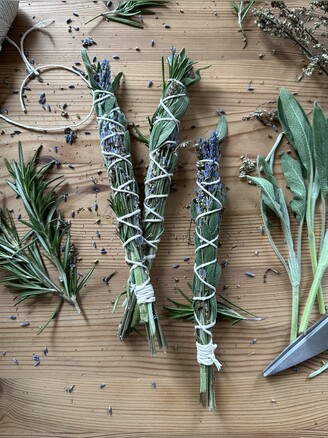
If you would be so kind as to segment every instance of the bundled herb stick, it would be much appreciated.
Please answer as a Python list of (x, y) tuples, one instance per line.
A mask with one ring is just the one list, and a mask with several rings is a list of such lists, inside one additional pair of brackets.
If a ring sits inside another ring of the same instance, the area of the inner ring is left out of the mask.
[(93, 18), (86, 23), (87, 24), (97, 18), (101, 17), (105, 18), (109, 22), (116, 22), (134, 27), (143, 29), (142, 21), (137, 21), (136, 17), (143, 15), (155, 15), (155, 12), (149, 9), (150, 7), (157, 6), (164, 6), (168, 0), (123, 0), (118, 2), (118, 4), (116, 8), (110, 11), (107, 11)]
[[(323, 275), (328, 266), (328, 233), (326, 227), (326, 199), (328, 191), (328, 157), (327, 152), (328, 126), (326, 117), (318, 104), (314, 104), (312, 127), (302, 107), (292, 94), (282, 88), (278, 102), (278, 115), (286, 136), (296, 152), (295, 158), (285, 153), (282, 154), (282, 168), (286, 182), (293, 195), (290, 208), (299, 226), (296, 242), (294, 242), (291, 230), (290, 217), (282, 189), (278, 185), (270, 167), (262, 157), (258, 156), (258, 167), (259, 177), (246, 177), (261, 188), (261, 212), (265, 228), (272, 247), (285, 268), (292, 286), (292, 309), (291, 342), (295, 339), (298, 333), (304, 333), (307, 328), (315, 299), (317, 298), (320, 314), (325, 314), (326, 310), (321, 285)], [(310, 258), (314, 277), (302, 318), (298, 328), (299, 294), (301, 279), (301, 260), (302, 230), (304, 221), (306, 223), (310, 252)], [(271, 214), (279, 219), (290, 255), (286, 261), (276, 244), (271, 233)], [(321, 208), (321, 232), (319, 239), (315, 235), (315, 217), (320, 214), (318, 206), (320, 200)]]
[(125, 251), (125, 259), (130, 268), (130, 275), (127, 287), (127, 296), (125, 310), (125, 314), (129, 322), (129, 327), (119, 330), (120, 337), (124, 338), (127, 333), (137, 326), (140, 322), (145, 325), (151, 353), (155, 355), (155, 341), (157, 337), (160, 348), (166, 349), (166, 342), (155, 307), (155, 300), (154, 291), (150, 281), (148, 269), (144, 262), (143, 243), (140, 214), (138, 187), (134, 174), (130, 151), (130, 138), (124, 113), (121, 111), (115, 96), (115, 92), (119, 84), (121, 74), (118, 74), (112, 82), (109, 60), (104, 60), (100, 63), (91, 65), (86, 50), (82, 50), (82, 56), (87, 72), (93, 95), (95, 108), (98, 120), (101, 149), (109, 177), (111, 181), (111, 187), (114, 193), (110, 201), (110, 206), (116, 215), (118, 223), (117, 231)]
[(171, 54), (167, 59), (169, 79), (165, 81), (164, 70), (164, 60), (162, 60), (163, 78), (163, 88), (160, 103), (151, 120), (151, 133), (149, 141), (149, 164), (145, 182), (145, 192), (143, 224), (143, 234), (145, 241), (145, 254), (147, 266), (150, 268), (155, 257), (161, 236), (164, 231), (164, 213), (171, 186), (171, 182), (178, 158), (179, 139), (179, 125), (189, 105), (189, 99), (187, 95), (187, 89), (201, 79), (199, 70), (194, 71), (193, 67), (194, 63), (187, 55), (183, 48), (178, 54), (175, 48), (171, 48)]
[(191, 205), (191, 214), (195, 224), (194, 240), (195, 244), (195, 258), (194, 273), (192, 285), (194, 317), (196, 337), (197, 358), (200, 368), (200, 401), (207, 404), (211, 410), (216, 407), (214, 384), (214, 364), (219, 371), (222, 366), (214, 355), (217, 345), (213, 343), (212, 329), (216, 323), (218, 310), (217, 308), (216, 289), (221, 273), (220, 265), (217, 260), (218, 250), (218, 241), (224, 197), (223, 188), (219, 172), (220, 149), (219, 144), (225, 136), (227, 129), (225, 119), (221, 118), (217, 130), (212, 132), (208, 140), (200, 139), (195, 147), (197, 158), (196, 166), (197, 170), (197, 185), (196, 196)]
[[(55, 177), (46, 181), (48, 170), (54, 165), (55, 161), (37, 168), (37, 158), (41, 148), (39, 148), (30, 163), (25, 165), (22, 146), (19, 142), (19, 160), (11, 163), (5, 160), (8, 171), (13, 180), (6, 181), (22, 201), (27, 214), (27, 219), (20, 219), (20, 222), (27, 226), (28, 230), (21, 238), (18, 232), (14, 221), (10, 212), (0, 212), (0, 267), (10, 274), (1, 280), (2, 283), (18, 292), (16, 299), (16, 304), (30, 298), (37, 298), (49, 294), (58, 295), (60, 302), (48, 321), (41, 327), (39, 334), (57, 315), (64, 300), (75, 307), (80, 314), (80, 308), (77, 301), (78, 294), (85, 285), (93, 271), (94, 267), (83, 277), (78, 275), (76, 265), (76, 252), (71, 241), (70, 225), (63, 220), (58, 208), (64, 196), (57, 196), (55, 190), (63, 181), (62, 177)], [(49, 266), (56, 271), (54, 275), (50, 274)]]
[[(169, 69), (169, 78), (166, 82), (164, 75), (164, 60), (162, 60), (163, 80), (163, 91), (159, 106), (151, 119), (151, 133), (149, 141), (142, 135), (142, 139), (148, 143), (149, 151), (149, 164), (145, 182), (145, 195), (143, 217), (143, 236), (144, 262), (149, 270), (156, 255), (158, 245), (163, 231), (164, 214), (167, 198), (170, 191), (171, 181), (178, 158), (178, 148), (179, 124), (188, 107), (189, 99), (186, 94), (187, 88), (200, 80), (199, 70), (194, 72), (193, 67), (194, 63), (187, 55), (183, 48), (178, 54), (173, 47), (167, 61)], [(134, 294), (128, 293), (125, 311), (120, 328), (120, 336), (124, 338), (130, 329), (132, 323), (131, 316), (135, 313), (130, 310), (135, 308), (136, 298)]]

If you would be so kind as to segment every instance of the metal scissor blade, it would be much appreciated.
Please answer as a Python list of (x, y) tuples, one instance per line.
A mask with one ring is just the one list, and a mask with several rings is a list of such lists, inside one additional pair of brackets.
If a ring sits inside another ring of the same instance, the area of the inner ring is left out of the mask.
[(328, 349), (328, 315), (326, 315), (308, 329), (305, 333), (301, 335), (278, 355), (263, 371), (263, 376), (266, 377), (271, 376), (296, 365), (306, 360), (315, 356)]

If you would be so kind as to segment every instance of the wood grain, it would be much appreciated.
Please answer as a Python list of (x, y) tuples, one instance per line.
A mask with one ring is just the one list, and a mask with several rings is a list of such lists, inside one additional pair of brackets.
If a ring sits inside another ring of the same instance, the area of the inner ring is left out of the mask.
[[(297, 371), (288, 371), (272, 379), (264, 379), (260, 372), (288, 342), (291, 305), (290, 285), (265, 236), (258, 231), (261, 224), (257, 189), (238, 179), (240, 156), (247, 153), (252, 157), (269, 152), (276, 133), (255, 121), (246, 122), (241, 119), (262, 103), (276, 98), (280, 86), (295, 91), (308, 113), (315, 99), (328, 111), (327, 80), (319, 75), (296, 82), (303, 63), (298, 51), (288, 43), (271, 39), (260, 33), (249, 19), (248, 45), (245, 50), (228, 0), (197, 2), (193, 0), (172, 1), (154, 17), (145, 17), (145, 30), (139, 30), (97, 20), (85, 26), (85, 22), (103, 10), (102, 2), (68, 0), (64, 2), (52, 1), (20, 2), (20, 10), (10, 35), (17, 41), (20, 33), (41, 19), (55, 17), (56, 23), (43, 32), (33, 32), (26, 41), (26, 49), (37, 64), (62, 63), (69, 66), (80, 60), (81, 38), (91, 35), (98, 44), (88, 49), (91, 57), (112, 59), (112, 72), (124, 71), (124, 79), (118, 98), (131, 123), (138, 123), (143, 131), (147, 130), (147, 117), (156, 109), (161, 91), (161, 56), (166, 55), (171, 46), (185, 47), (189, 55), (201, 66), (212, 65), (204, 71), (202, 81), (190, 89), (190, 106), (181, 126), (181, 140), (193, 140), (208, 134), (217, 124), (216, 109), (224, 109), (229, 123), (229, 137), (222, 147), (221, 177), (228, 189), (228, 197), (222, 225), (220, 261), (228, 259), (218, 290), (232, 300), (266, 319), (259, 322), (245, 322), (232, 326), (226, 321), (219, 323), (214, 333), (223, 367), (216, 384), (218, 407), (217, 412), (209, 412), (198, 404), (198, 371), (192, 325), (163, 320), (170, 347), (167, 353), (150, 359), (145, 340), (135, 335), (123, 343), (115, 336), (122, 309), (112, 314), (113, 301), (124, 288), (128, 272), (121, 247), (115, 233), (115, 219), (108, 206), (109, 185), (101, 158), (95, 117), (79, 130), (78, 140), (72, 145), (67, 145), (61, 133), (49, 134), (21, 130), (21, 134), (12, 134), (16, 128), (0, 121), (0, 158), (17, 158), (17, 141), (22, 141), (28, 158), (41, 143), (44, 157), (58, 158), (63, 166), (53, 172), (65, 175), (68, 200), (63, 206), (66, 217), (73, 210), (77, 213), (72, 220), (73, 235), (81, 258), (79, 271), (85, 272), (96, 258), (100, 261), (81, 297), (85, 318), (79, 316), (68, 305), (64, 306), (57, 322), (39, 336), (35, 334), (55, 304), (54, 297), (13, 307), (13, 294), (1, 287), (0, 318), (0, 350), (7, 354), (0, 357), (0, 437), (67, 437), (88, 438), (122, 437), (264, 437), (323, 437), (328, 435), (326, 375), (308, 382), (306, 376), (320, 365), (321, 355), (301, 365)], [(27, 114), (21, 113), (16, 93), (26, 70), (14, 48), (6, 44), (0, 55), (0, 106), (7, 108), (12, 119), (39, 126), (61, 126), (65, 120), (60, 116), (60, 105), (68, 103), (69, 121), (76, 122), (88, 113), (91, 102), (89, 91), (77, 76), (58, 70), (44, 73), (44, 82), (31, 81), (26, 92)], [(170, 196), (167, 209), (165, 231), (152, 273), (159, 309), (177, 294), (177, 286), (187, 292), (193, 269), (193, 247), (189, 241), (189, 220), (188, 206), (193, 196), (195, 183), (194, 154), (191, 147), (181, 151), (179, 167), (176, 174), (177, 191)], [(5, 184), (7, 169), (0, 165), (1, 206), (20, 213), (20, 203)], [(141, 190), (147, 162), (147, 149), (133, 141), (133, 155)], [(302, 265), (304, 274), (303, 299), (312, 281), (308, 258), (304, 255)], [(52, 113), (45, 112), (38, 103), (39, 95), (44, 90)], [(268, 266), (278, 270), (280, 275), (269, 275), (264, 285), (263, 275)], [(80, 30), (69, 33), (66, 20), (71, 17)], [(102, 278), (116, 270), (116, 274), (107, 287)], [(41, 364), (33, 367), (33, 353), (41, 355)], [(19, 324), (26, 319), (32, 324), (23, 329)], [(255, 279), (245, 276), (246, 271), (255, 272)], [(41, 353), (46, 345), (50, 351), (46, 357)], [(8, 318), (9, 314), (18, 314), (15, 322)], [(72, 394), (64, 390), (71, 385), (75, 385)], [(108, 251), (105, 256), (98, 253), (102, 247)], [(149, 80), (153, 80), (153, 87), (147, 88)], [(248, 90), (250, 82), (254, 88), (253, 93)], [(325, 277), (323, 285), (325, 291), (328, 285)]]

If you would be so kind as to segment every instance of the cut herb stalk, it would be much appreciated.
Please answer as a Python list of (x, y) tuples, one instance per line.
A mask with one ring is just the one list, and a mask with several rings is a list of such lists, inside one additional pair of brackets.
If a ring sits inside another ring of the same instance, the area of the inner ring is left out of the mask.
[[(173, 47), (167, 61), (169, 68), (169, 79), (165, 81), (164, 70), (164, 59), (162, 59), (163, 89), (160, 104), (150, 121), (151, 136), (149, 140), (137, 130), (138, 138), (148, 144), (150, 160), (145, 181), (145, 195), (143, 217), (143, 235), (144, 263), (149, 270), (156, 255), (158, 245), (164, 229), (163, 225), (166, 202), (169, 195), (172, 178), (178, 158), (178, 147), (179, 123), (188, 108), (189, 100), (186, 94), (187, 88), (200, 80), (200, 69), (194, 72), (193, 68), (194, 62), (189, 59), (184, 49), (177, 54)], [(133, 322), (132, 317), (135, 312), (136, 298), (132, 293), (127, 295), (126, 307), (120, 327), (120, 336), (125, 337)]]
[(197, 358), (200, 368), (200, 401), (207, 404), (210, 409), (214, 409), (216, 405), (214, 385), (214, 364), (220, 371), (221, 365), (214, 355), (217, 345), (213, 343), (212, 329), (216, 323), (218, 311), (217, 307), (216, 288), (220, 278), (221, 269), (217, 260), (219, 231), (224, 200), (224, 194), (219, 172), (220, 149), (219, 144), (223, 139), (227, 131), (225, 120), (222, 116), (216, 131), (212, 132), (208, 140), (200, 139), (195, 146), (197, 158), (197, 181), (196, 197), (191, 203), (191, 215), (195, 223), (194, 241), (195, 245), (195, 256), (194, 273), (192, 285), (194, 318), (196, 338)]
[[(22, 146), (19, 142), (19, 162), (13, 160), (11, 164), (5, 159), (6, 166), (13, 181), (6, 180), (7, 184), (12, 188), (22, 201), (28, 217), (27, 220), (19, 220), (29, 228), (27, 232), (22, 238), (18, 234), (15, 223), (10, 213), (6, 216), (2, 210), (0, 216), (0, 267), (10, 274), (1, 280), (2, 283), (16, 290), (23, 290), (16, 296), (16, 304), (30, 298), (34, 298), (48, 294), (53, 294), (75, 306), (76, 310), (80, 313), (80, 308), (77, 301), (78, 294), (85, 285), (93, 271), (94, 266), (83, 278), (77, 275), (76, 260), (76, 252), (71, 241), (70, 225), (64, 222), (58, 208), (64, 197), (56, 195), (55, 190), (63, 181), (62, 177), (56, 177), (46, 181), (47, 172), (56, 162), (52, 161), (38, 168), (37, 163), (37, 157), (42, 147), (38, 149), (30, 163), (25, 165)], [(40, 332), (56, 317), (62, 305), (59, 304), (47, 323), (42, 326)], [(57, 270), (58, 279), (52, 278), (48, 271), (47, 263)]]
[[(150, 282), (148, 269), (144, 262), (142, 228), (141, 230), (138, 186), (134, 174), (130, 151), (130, 138), (124, 113), (120, 109), (115, 94), (122, 74), (120, 72), (112, 81), (109, 60), (104, 60), (96, 64), (91, 64), (86, 51), (82, 50), (82, 58), (86, 68), (94, 100), (94, 105), (98, 120), (101, 148), (104, 160), (111, 183), (111, 187), (114, 193), (110, 201), (110, 206), (116, 215), (118, 223), (117, 232), (125, 251), (125, 259), (130, 268), (130, 274), (127, 286), (127, 294), (125, 302), (125, 312), (128, 316), (129, 326), (124, 326), (124, 320), (119, 329), (119, 335), (122, 339), (141, 322), (145, 325), (151, 354), (155, 355), (155, 339), (158, 339), (159, 347), (163, 349), (168, 347), (156, 312), (154, 291)], [(131, 302), (136, 304), (131, 306)]]
[(134, 27), (143, 29), (143, 25), (141, 21), (135, 20), (135, 17), (142, 15), (153, 15), (156, 13), (149, 9), (149, 7), (158, 6), (164, 6), (168, 0), (124, 0), (119, 2), (116, 8), (108, 12), (108, 11), (98, 15), (90, 20), (85, 24), (89, 23), (97, 18), (102, 17), (108, 21), (116, 22)]

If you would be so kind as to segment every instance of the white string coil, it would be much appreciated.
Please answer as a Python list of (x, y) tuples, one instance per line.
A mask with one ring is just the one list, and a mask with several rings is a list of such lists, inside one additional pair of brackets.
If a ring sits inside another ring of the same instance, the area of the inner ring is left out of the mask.
[(12, 1), (0, 0), (0, 52), (2, 48), (2, 44), (5, 39), (10, 28), (16, 16), (18, 11), (19, 1)]
[(210, 366), (214, 364), (217, 368), (219, 372), (221, 368), (222, 367), (220, 362), (216, 359), (215, 355), (215, 351), (217, 347), (217, 345), (212, 343), (212, 338), (209, 343), (204, 345), (200, 344), (196, 341), (197, 353), (197, 359), (198, 363), (206, 366)]

